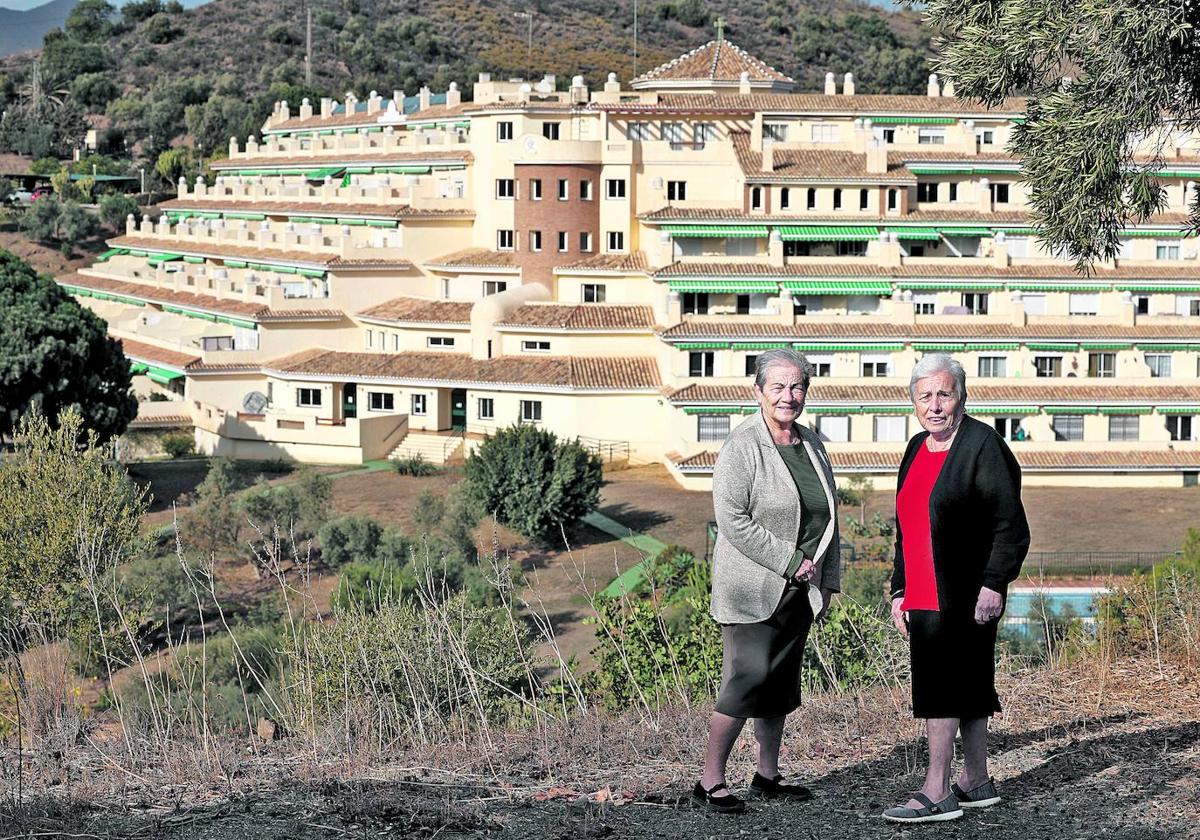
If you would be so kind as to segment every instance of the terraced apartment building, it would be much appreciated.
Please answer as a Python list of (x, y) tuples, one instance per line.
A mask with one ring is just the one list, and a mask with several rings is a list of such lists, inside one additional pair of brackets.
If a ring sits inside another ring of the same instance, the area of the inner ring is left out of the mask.
[(1042, 249), (1028, 223), (1026, 183), (1005, 144), (1024, 113), (1021, 100), (990, 111), (959, 98), (932, 76), (926, 96), (871, 95), (829, 76), (822, 93), (797, 93), (790, 78), (720, 37), (622, 86), (615, 78), (593, 91), (578, 76), (562, 91), (549, 76), (536, 84), (479, 77), (469, 103), (457, 91), (277, 104), (257, 139), (233, 140), (212, 184), (180, 182), (178, 198), (126, 231), (92, 267), (58, 280), (104, 318), (139, 372), (139, 388), (167, 391), (174, 420), (194, 428), (199, 450), (243, 456), (354, 463), (418, 451), (442, 461), (512, 423), (536, 423), (611, 454), (664, 463), (685, 487), (705, 489), (722, 439), (756, 410), (749, 375), (756, 355), (775, 346), (801, 349), (817, 368), (804, 415), (825, 439), (841, 474), (867, 473), (886, 486), (916, 425), (906, 393), (911, 366), (926, 351), (952, 351), (969, 370), (969, 410), (1009, 438), (1031, 484), (1195, 485), (1200, 467), (1200, 274), (1196, 241), (1182, 231), (1200, 172), (1200, 151), (1190, 134), (1168, 135), (1141, 161), (1167, 184), (1169, 207), (1125, 236), (1119, 259), (1081, 277), (1070, 262)]

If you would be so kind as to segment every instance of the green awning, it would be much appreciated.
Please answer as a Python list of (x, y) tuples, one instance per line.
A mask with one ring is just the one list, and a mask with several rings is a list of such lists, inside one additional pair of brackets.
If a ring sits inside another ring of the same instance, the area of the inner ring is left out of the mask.
[(910, 172), (917, 175), (968, 175), (973, 173), (972, 167), (957, 167), (915, 166), (911, 165), (907, 167)]
[(968, 227), (956, 228), (942, 227), (937, 229), (942, 235), (947, 237), (956, 236), (991, 236), (993, 232), (992, 229), (983, 227)]
[(326, 271), (317, 269), (299, 268), (296, 273), (307, 277), (324, 278), (326, 274)]
[(125, 249), (117, 248), (113, 248), (105, 251), (95, 259), (99, 262), (103, 262), (107, 261), (113, 257), (118, 255), (122, 255), (128, 253)]
[(152, 266), (160, 264), (164, 262), (180, 261), (184, 258), (182, 254), (166, 253), (157, 253), (149, 256), (148, 263)]
[(239, 260), (225, 259), (223, 264), (227, 267), (240, 268), (246, 268), (248, 264), (244, 261)]
[(1029, 350), (1040, 351), (1058, 351), (1073, 352), (1079, 350), (1079, 345), (1072, 343), (1039, 343), (1031, 342), (1027, 345)]
[(1152, 413), (1152, 406), (1103, 406), (1099, 408), (1099, 413), (1103, 415), (1144, 415)]
[(367, 226), (367, 221), (363, 219), (349, 218), (338, 218), (336, 221), (337, 224), (348, 226)]
[(1178, 177), (1195, 178), (1200, 177), (1200, 171), (1190, 170), (1160, 170), (1152, 173), (1153, 175), (1161, 177)]
[(388, 228), (393, 229), (398, 227), (399, 223), (397, 220), (367, 219), (362, 222), (367, 226), (374, 227)]
[(765, 238), (770, 234), (765, 226), (750, 225), (744, 226), (722, 225), (664, 225), (661, 229), (675, 237), (712, 238)]
[(895, 235), (897, 239), (906, 240), (939, 241), (942, 236), (937, 229), (926, 227), (915, 227), (893, 228), (888, 227), (887, 231)]
[(432, 171), (430, 166), (389, 166), (387, 167), (375, 167), (374, 172), (382, 174), (428, 174)]
[(822, 280), (784, 281), (782, 286), (797, 295), (869, 295), (892, 296), (892, 287), (890, 281), (858, 280), (831, 280)]
[(1026, 292), (1103, 292), (1109, 290), (1110, 286), (1104, 283), (1069, 283), (1010, 282), (1008, 286), (1010, 290)]
[(870, 241), (878, 238), (880, 230), (876, 227), (857, 226), (782, 226), (777, 228), (783, 241)]
[(215, 320), (220, 323), (224, 323), (244, 329), (257, 330), (259, 325), (256, 322), (244, 320), (227, 316), (222, 316), (218, 315)]
[(1094, 415), (1099, 413), (1099, 408), (1094, 406), (1046, 406), (1044, 410), (1046, 414), (1055, 415)]
[(863, 116), (862, 119), (870, 119), (873, 124), (882, 125), (911, 124), (940, 125), (951, 125), (957, 123), (957, 118), (951, 117), (919, 116), (906, 116), (883, 115), (879, 116)]
[(1193, 405), (1191, 406), (1160, 406), (1156, 409), (1160, 415), (1200, 415), (1200, 405)]
[(912, 409), (911, 404), (903, 403), (901, 404), (889, 405), (861, 406), (860, 412), (866, 414), (893, 415), (907, 415), (911, 413)]
[(134, 361), (130, 361), (130, 374), (137, 375), (147, 372), (149, 370), (149, 366), (145, 363)]
[(173, 381), (184, 377), (183, 373), (167, 369), (154, 366), (149, 366), (147, 375), (151, 380), (161, 384), (166, 385)]
[(937, 351), (942, 352), (957, 352), (965, 350), (965, 344), (959, 343), (938, 343), (914, 342), (912, 346), (914, 350), (925, 352)]
[(793, 349), (802, 352), (877, 352), (881, 353), (888, 352), (899, 352), (904, 350), (904, 344), (835, 344), (793, 343)]
[(1015, 351), (1020, 349), (1020, 345), (1016, 343), (998, 343), (994, 344), (976, 343), (967, 343), (964, 349), (967, 351)]
[(721, 407), (713, 406), (687, 406), (682, 409), (686, 415), (719, 415), (740, 414), (740, 408), (736, 406), (725, 406)]
[(333, 217), (320, 217), (298, 216), (291, 216), (291, 221), (295, 223), (328, 224), (337, 224), (337, 219)]
[(1024, 226), (1026, 227), (997, 227), (995, 232), (1002, 232), (1007, 235), (1028, 236), (1038, 235), (1038, 233), (1033, 227)]
[(1138, 284), (1118, 284), (1115, 288), (1119, 291), (1125, 291), (1141, 293), (1160, 293), (1164, 294), (1187, 293), (1200, 293), (1200, 285), (1178, 285), (1166, 286), (1159, 284)]
[(266, 219), (266, 215), (258, 213), (226, 212), (223, 214), (226, 219), (233, 220), (260, 221)]
[(898, 280), (897, 285), (900, 289), (914, 290), (981, 291), (995, 291), (1003, 288), (1004, 284), (999, 281), (965, 280)]
[(185, 255), (183, 259), (186, 262), (190, 264), (204, 264), (206, 260), (202, 257), (194, 256), (187, 256)]
[(303, 176), (308, 180), (323, 180), (327, 177), (331, 177), (341, 173), (345, 167), (326, 167), (306, 171)]
[(764, 351), (788, 348), (792, 345), (786, 342), (751, 342), (749, 343), (738, 343), (732, 346), (734, 350), (743, 351)]
[(668, 282), (669, 291), (685, 293), (705, 293), (774, 294), (778, 293), (778, 284), (773, 281), (751, 280), (680, 280)]
[(1134, 230), (1127, 230), (1120, 232), (1119, 236), (1135, 238), (1183, 238), (1188, 235), (1185, 231), (1177, 229), (1149, 230), (1147, 229), (1136, 229)]
[(1137, 346), (1145, 352), (1159, 352), (1174, 351), (1191, 352), (1200, 351), (1200, 343), (1184, 344), (1150, 344), (1139, 342)]
[(805, 409), (806, 413), (813, 415), (837, 415), (858, 414), (863, 413), (862, 408), (858, 406), (822, 406), (806, 405)]
[(1081, 342), (1081, 349), (1090, 351), (1107, 350), (1128, 350), (1133, 349), (1133, 343), (1112, 343), (1090, 342)]
[(990, 416), (1007, 415), (1034, 415), (1040, 413), (1039, 407), (1033, 406), (985, 406), (983, 407), (972, 405), (968, 409), (969, 414)]
[(972, 168), (973, 174), (980, 175), (988, 175), (992, 174), (1005, 175), (1021, 175), (1020, 166), (1010, 167), (989, 167), (977, 166)]
[(685, 350), (727, 349), (731, 346), (729, 342), (684, 342), (675, 345), (676, 349)]

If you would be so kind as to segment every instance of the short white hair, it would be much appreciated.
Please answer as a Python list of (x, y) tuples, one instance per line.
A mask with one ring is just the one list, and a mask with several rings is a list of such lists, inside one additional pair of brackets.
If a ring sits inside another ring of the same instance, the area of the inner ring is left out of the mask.
[(801, 373), (803, 386), (807, 392), (814, 370), (813, 366), (802, 353), (790, 348), (778, 348), (763, 353), (757, 356), (755, 363), (755, 385), (761, 390), (765, 386), (767, 373), (770, 368), (778, 366), (789, 366), (797, 368)]
[(910, 400), (915, 402), (916, 396), (916, 387), (919, 380), (943, 373), (950, 373), (954, 379), (956, 395), (960, 402), (965, 401), (967, 396), (966, 379), (966, 373), (961, 363), (948, 354), (942, 353), (932, 353), (923, 356), (916, 364), (913, 369), (909, 386)]

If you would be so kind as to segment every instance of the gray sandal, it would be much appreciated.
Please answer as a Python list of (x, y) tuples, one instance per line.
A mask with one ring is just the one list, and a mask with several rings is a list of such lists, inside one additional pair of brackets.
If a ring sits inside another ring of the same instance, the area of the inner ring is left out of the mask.
[(998, 804), (1001, 800), (994, 783), (994, 779), (990, 779), (986, 782), (968, 791), (964, 791), (955, 782), (951, 786), (952, 792), (958, 800), (961, 808), (986, 808)]
[(924, 807), (915, 809), (904, 806), (899, 806), (887, 809), (883, 814), (883, 818), (889, 821), (903, 823), (914, 823), (953, 820), (963, 816), (963, 812), (954, 793), (937, 803), (932, 802), (928, 797), (921, 792), (915, 792), (912, 797)]

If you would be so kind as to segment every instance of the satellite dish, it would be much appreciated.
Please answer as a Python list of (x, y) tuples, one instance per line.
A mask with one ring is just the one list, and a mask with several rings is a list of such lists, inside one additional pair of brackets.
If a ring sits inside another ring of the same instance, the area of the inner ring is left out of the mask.
[(244, 398), (242, 404), (243, 409), (246, 413), (253, 414), (260, 414), (268, 403), (268, 399), (263, 393), (256, 391), (250, 391)]

